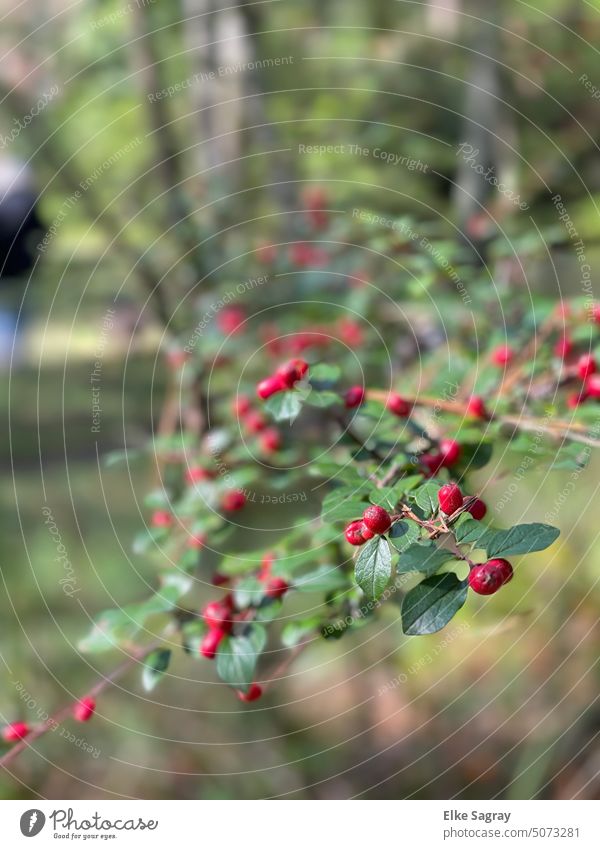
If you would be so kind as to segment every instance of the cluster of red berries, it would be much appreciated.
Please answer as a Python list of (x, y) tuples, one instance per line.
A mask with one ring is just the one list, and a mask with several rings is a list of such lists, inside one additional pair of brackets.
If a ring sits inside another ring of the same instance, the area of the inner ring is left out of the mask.
[(438, 501), (441, 512), (447, 516), (451, 516), (461, 509), (467, 512), (476, 520), (480, 520), (487, 514), (487, 506), (481, 499), (470, 496), (463, 496), (459, 486), (453, 483), (449, 483), (441, 487), (438, 492)]
[(390, 527), (392, 523), (391, 517), (387, 510), (379, 506), (371, 505), (365, 509), (361, 520), (357, 520), (350, 523), (345, 530), (345, 538), (351, 545), (358, 546), (362, 545), (376, 535), (384, 534)]
[(278, 367), (275, 373), (259, 382), (256, 389), (258, 397), (264, 400), (279, 392), (292, 389), (294, 385), (304, 377), (308, 371), (308, 363), (302, 359), (293, 359)]
[(594, 357), (589, 354), (583, 354), (578, 360), (576, 366), (577, 376), (583, 382), (578, 392), (574, 393), (568, 397), (567, 403), (570, 408), (574, 408), (588, 399), (600, 399), (600, 374), (597, 373), (597, 364)]
[(439, 446), (439, 451), (435, 453), (424, 453), (419, 458), (420, 462), (425, 467), (428, 478), (434, 476), (441, 468), (454, 466), (460, 458), (462, 451), (460, 444), (456, 440), (448, 439), (441, 439)]
[(273, 426), (269, 426), (267, 421), (263, 415), (258, 411), (253, 409), (251, 400), (245, 395), (240, 395), (234, 400), (233, 407), (233, 412), (243, 424), (247, 432), (252, 435), (259, 435), (260, 447), (265, 454), (270, 454), (279, 450), (282, 445), (282, 439), (279, 430)]
[[(32, 729), (26, 722), (20, 721), (15, 721), (5, 726), (2, 730), (2, 738), (6, 743), (16, 742), (25, 738), (31, 733)], [(90, 696), (86, 696), (79, 700), (73, 705), (72, 714), (77, 721), (84, 722), (88, 721), (94, 714), (96, 707), (96, 703), (94, 698)]]

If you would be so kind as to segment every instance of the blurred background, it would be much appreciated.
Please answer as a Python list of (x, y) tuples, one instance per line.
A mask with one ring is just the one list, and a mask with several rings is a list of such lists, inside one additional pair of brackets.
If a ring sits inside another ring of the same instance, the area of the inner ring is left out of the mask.
[[(158, 423), (166, 378), (165, 351), (196, 293), (259, 275), (262, 261), (253, 251), (299, 230), (294, 215), (306, 184), (325, 187), (336, 237), (349, 244), (340, 261), (344, 270), (377, 269), (375, 255), (389, 253), (389, 234), (373, 232), (364, 251), (352, 229), (353, 209), (408, 222), (445, 244), (444, 255), (459, 256), (478, 286), (530, 292), (543, 303), (581, 294), (581, 259), (551, 197), (561, 195), (594, 277), (600, 243), (598, 141), (600, 3), (584, 0), (396, 2), (347, 0), (276, 0), (233, 6), (214, 0), (88, 0), (74, 3), (0, 0), (0, 369), (2, 417), (0, 715), (49, 713), (115, 666), (116, 657), (83, 657), (75, 646), (99, 610), (137, 598), (154, 573), (129, 547), (148, 517), (141, 503), (153, 470), (135, 451), (149, 441)], [(560, 550), (528, 557), (519, 576), (501, 596), (471, 609), (439, 634), (413, 641), (401, 637), (397, 608), (389, 604), (379, 621), (339, 642), (322, 640), (301, 657), (259, 708), (240, 706), (203, 665), (176, 656), (167, 682), (149, 698), (130, 675), (108, 690), (94, 724), (44, 736), (0, 781), (4, 798), (409, 798), (597, 798), (600, 791), (598, 634), (597, 459), (581, 472), (558, 508), (555, 499), (573, 479), (571, 469), (515, 473), (519, 455), (509, 455), (494, 480), (482, 479), (489, 505), (501, 503), (501, 522), (540, 519), (550, 510), (562, 532)], [(410, 298), (415, 276), (428, 276), (427, 262), (413, 258), (412, 267), (383, 264), (382, 289)], [(502, 194), (472, 166), (485, 165), (509, 191)], [(130, 462), (103, 464), (103, 458), (126, 447)]]

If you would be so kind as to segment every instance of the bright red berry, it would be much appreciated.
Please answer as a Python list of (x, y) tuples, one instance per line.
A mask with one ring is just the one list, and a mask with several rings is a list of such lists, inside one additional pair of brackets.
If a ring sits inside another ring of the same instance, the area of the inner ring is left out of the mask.
[(442, 456), (442, 465), (446, 466), (450, 466), (457, 462), (461, 453), (461, 446), (456, 440), (448, 439), (443, 439), (440, 443), (440, 452)]
[(363, 402), (365, 398), (365, 389), (361, 386), (355, 386), (348, 389), (344, 394), (344, 400), (346, 408), (351, 409), (360, 406)]
[(161, 510), (157, 510), (152, 514), (151, 521), (152, 526), (159, 528), (163, 528), (170, 527), (173, 522), (173, 518), (171, 514), (167, 511)]
[(262, 449), (267, 453), (276, 452), (281, 448), (282, 442), (281, 436), (279, 432), (276, 428), (268, 428), (262, 432), (260, 440)]
[(213, 659), (215, 656), (219, 645), (226, 635), (226, 632), (216, 629), (211, 629), (204, 637), (200, 645), (200, 652), (206, 659)]
[[(368, 539), (373, 537), (374, 535), (363, 523), (361, 519), (350, 523), (345, 530), (345, 538), (351, 545), (358, 546), (363, 545)], [(367, 537), (366, 533), (370, 534)]]
[[(487, 512), (487, 507), (485, 503), (482, 499), (477, 498), (466, 508), (466, 512), (468, 512), (473, 518), (477, 520), (481, 520), (485, 516)], [(464, 504), (469, 500), (470, 496), (466, 496), (463, 501)]]
[(258, 699), (262, 696), (262, 688), (257, 683), (251, 684), (246, 692), (241, 691), (239, 690), (235, 692), (239, 700), (245, 702), (250, 702), (254, 701)]
[(392, 521), (389, 513), (383, 508), (377, 505), (373, 505), (366, 508), (363, 514), (362, 520), (366, 528), (374, 534), (383, 534), (390, 528)]
[(73, 709), (73, 716), (77, 721), (84, 722), (89, 720), (95, 712), (96, 707), (96, 703), (94, 698), (90, 696), (86, 696), (74, 704)]
[(570, 409), (575, 409), (581, 405), (587, 398), (587, 394), (584, 392), (571, 393), (567, 398), (567, 407)]
[(514, 350), (507, 345), (503, 345), (493, 349), (491, 356), (491, 361), (495, 366), (503, 367), (509, 364), (514, 359)]
[(467, 415), (476, 418), (484, 419), (488, 418), (488, 415), (483, 398), (481, 396), (473, 395), (469, 400), (467, 404), (466, 411)]
[(596, 362), (593, 356), (589, 354), (585, 354), (580, 357), (577, 364), (577, 369), (578, 375), (582, 380), (586, 380), (590, 375), (595, 373), (597, 369)]
[(438, 492), (438, 502), (443, 513), (450, 515), (457, 511), (463, 505), (463, 496), (459, 487), (454, 482), (441, 487)]
[(222, 601), (213, 601), (206, 604), (202, 610), (202, 617), (209, 629), (213, 629), (220, 630), (227, 633), (232, 628), (231, 608), (228, 604)]
[(584, 391), (586, 396), (597, 399), (600, 398), (600, 374), (591, 374), (587, 379), (585, 384)]
[(513, 574), (513, 570), (509, 561), (501, 558), (496, 558), (475, 566), (470, 572), (468, 580), (469, 585), (476, 593), (484, 595), (490, 595), (496, 592), (502, 586), (511, 580)]
[(286, 387), (280, 375), (272, 375), (259, 382), (257, 386), (257, 393), (258, 397), (264, 400), (281, 391), (286, 388)]
[(24, 738), (30, 733), (30, 728), (25, 722), (17, 721), (9, 724), (2, 729), (2, 737), (5, 742), (14, 742)]
[(386, 403), (386, 406), (389, 411), (400, 417), (407, 417), (411, 411), (411, 406), (409, 402), (397, 393), (391, 392), (388, 396)]
[(555, 355), (560, 358), (563, 359), (569, 356), (573, 349), (573, 343), (571, 339), (566, 335), (564, 335), (555, 343), (554, 350)]
[(241, 510), (245, 506), (246, 500), (246, 496), (242, 490), (232, 490), (223, 494), (221, 505), (223, 510), (227, 512), (233, 512)]
[(303, 378), (308, 370), (308, 363), (302, 359), (294, 359), (278, 367), (276, 371), (275, 376), (280, 380), (284, 387), (288, 388), (292, 388), (295, 383)]
[(233, 414), (239, 417), (246, 415), (250, 411), (251, 407), (251, 401), (247, 395), (238, 395), (234, 400), (232, 404)]
[(275, 599), (281, 598), (289, 590), (290, 586), (282, 577), (273, 577), (268, 580), (266, 587), (265, 594), (268, 598)]

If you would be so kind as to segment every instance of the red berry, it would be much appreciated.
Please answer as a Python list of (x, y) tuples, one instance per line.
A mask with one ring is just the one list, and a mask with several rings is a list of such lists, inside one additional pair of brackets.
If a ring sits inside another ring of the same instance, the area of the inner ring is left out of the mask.
[(398, 394), (392, 391), (388, 396), (386, 403), (386, 406), (389, 411), (400, 417), (407, 417), (411, 411), (411, 406), (408, 401)]
[(248, 433), (254, 434), (263, 431), (267, 426), (267, 422), (263, 416), (258, 411), (251, 411), (244, 417), (244, 425)]
[(503, 585), (510, 581), (513, 575), (513, 570), (509, 561), (501, 558), (496, 558), (475, 566), (470, 572), (468, 580), (469, 585), (476, 593), (484, 595), (490, 595), (496, 592)]
[(257, 386), (257, 393), (258, 397), (264, 400), (281, 391), (286, 388), (285, 384), (279, 375), (273, 375), (266, 378), (259, 382)]
[(229, 576), (223, 574), (218, 572), (214, 572), (211, 579), (211, 583), (215, 586), (223, 586), (229, 583), (230, 579)]
[(420, 456), (419, 460), (426, 468), (429, 477), (435, 475), (444, 464), (444, 458), (442, 454), (435, 454), (425, 453)]
[(281, 436), (279, 432), (276, 428), (266, 428), (261, 435), (261, 448), (267, 453), (276, 452), (281, 448), (282, 442)]
[(226, 635), (226, 632), (216, 629), (211, 629), (204, 637), (200, 645), (200, 652), (206, 659), (213, 659), (215, 656), (219, 645)]
[(461, 446), (456, 440), (448, 439), (443, 439), (440, 443), (440, 452), (442, 456), (442, 465), (447, 466), (451, 466), (458, 460), (461, 453)]
[(186, 480), (191, 484), (207, 480), (214, 478), (214, 474), (210, 471), (202, 467), (190, 467), (186, 473)]
[(226, 307), (219, 312), (216, 320), (218, 328), (225, 334), (233, 334), (239, 332), (242, 328), (242, 326), (246, 319), (246, 314), (244, 310), (238, 307)]
[(222, 601), (213, 601), (206, 604), (202, 610), (202, 617), (209, 629), (214, 630), (214, 629), (226, 632), (230, 631), (233, 623), (231, 617), (231, 607), (226, 603)]
[(240, 691), (241, 690), (236, 691), (236, 695), (240, 701), (247, 702), (255, 701), (261, 697), (263, 691), (259, 684), (252, 683), (246, 692)]
[(167, 511), (161, 510), (157, 510), (152, 514), (151, 521), (152, 526), (159, 528), (163, 528), (170, 527), (173, 522), (173, 518), (171, 514)]
[(273, 577), (268, 580), (265, 592), (265, 594), (268, 598), (277, 599), (282, 597), (289, 590), (290, 586), (282, 577)]
[(461, 507), (463, 503), (463, 496), (459, 487), (454, 482), (441, 487), (438, 492), (438, 499), (441, 511), (447, 515), (451, 515)]
[(223, 510), (227, 512), (233, 512), (241, 510), (244, 506), (246, 502), (246, 496), (242, 490), (232, 490), (223, 494), (221, 505)]
[(366, 540), (362, 533), (363, 525), (362, 521), (358, 520), (350, 523), (345, 530), (345, 538), (351, 545), (358, 546), (363, 545), (366, 541)]
[[(466, 508), (466, 512), (468, 512), (473, 518), (477, 520), (481, 520), (485, 516), (487, 512), (487, 506), (481, 499), (477, 498)], [(470, 497), (464, 497), (463, 503), (466, 503)]]
[(306, 361), (302, 359), (294, 359), (280, 366), (276, 371), (275, 375), (286, 388), (291, 388), (298, 381), (302, 379), (308, 370), (308, 365)]
[(338, 324), (338, 335), (342, 342), (354, 349), (361, 347), (364, 341), (364, 336), (362, 328), (357, 322), (350, 319), (341, 319)]
[(595, 360), (593, 356), (589, 354), (585, 354), (580, 357), (577, 364), (577, 369), (578, 375), (582, 380), (586, 380), (590, 375), (595, 373), (597, 368)]
[(74, 704), (73, 709), (73, 715), (76, 720), (82, 722), (88, 721), (94, 713), (96, 708), (96, 704), (95, 699), (90, 696), (86, 696)]
[(600, 398), (600, 374), (591, 374), (587, 379), (584, 388), (585, 395), (589, 397), (597, 399)]
[(592, 318), (594, 322), (599, 323), (600, 323), (600, 304), (595, 304), (592, 310)]
[(344, 397), (345, 406), (349, 409), (357, 407), (363, 403), (365, 396), (365, 389), (361, 386), (355, 386), (350, 388), (345, 392)]
[(234, 415), (240, 417), (246, 415), (250, 411), (251, 407), (251, 401), (247, 395), (238, 395), (234, 400), (232, 406), (233, 411)]
[(562, 359), (566, 358), (572, 352), (573, 348), (573, 342), (566, 334), (555, 343), (554, 352), (556, 356)]
[(467, 415), (472, 417), (484, 419), (488, 418), (488, 414), (486, 410), (485, 404), (481, 396), (474, 395), (469, 400), (467, 404), (466, 411)]
[(2, 729), (2, 738), (7, 742), (14, 742), (27, 736), (31, 732), (29, 727), (25, 722), (17, 721), (9, 724)]
[(366, 508), (363, 514), (363, 522), (366, 528), (374, 534), (383, 534), (390, 528), (392, 521), (388, 511), (378, 505), (373, 505)]
[(491, 356), (491, 361), (495, 366), (503, 367), (509, 364), (514, 359), (514, 351), (507, 345), (502, 345), (493, 350)]

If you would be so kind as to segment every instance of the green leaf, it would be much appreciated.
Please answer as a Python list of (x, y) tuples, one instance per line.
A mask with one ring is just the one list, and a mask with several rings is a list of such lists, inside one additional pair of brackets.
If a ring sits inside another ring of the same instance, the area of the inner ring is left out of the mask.
[(397, 551), (403, 551), (417, 541), (420, 537), (420, 528), (417, 523), (411, 520), (403, 520), (395, 521), (390, 530), (388, 536), (392, 544)]
[(327, 495), (322, 502), (321, 513), (322, 519), (327, 522), (340, 521), (349, 521), (360, 518), (365, 510), (369, 505), (360, 500), (360, 488), (343, 487), (339, 487)]
[(370, 599), (377, 599), (384, 591), (391, 576), (391, 556), (389, 544), (385, 537), (379, 536), (370, 540), (361, 548), (355, 564), (355, 578), (357, 583)]
[(144, 667), (142, 673), (142, 681), (144, 689), (149, 692), (157, 685), (168, 668), (171, 657), (171, 650), (167, 649), (156, 649), (147, 656), (144, 661)]
[(403, 573), (416, 571), (421, 572), (427, 575), (432, 575), (437, 572), (441, 565), (456, 558), (451, 551), (437, 547), (433, 542), (425, 542), (423, 543), (415, 543), (406, 548), (400, 555), (397, 570), (399, 573)]
[(327, 390), (314, 390), (306, 397), (305, 402), (307, 405), (321, 408), (326, 408), (341, 402), (341, 398), (337, 393)]
[(310, 367), (309, 374), (309, 379), (311, 383), (323, 383), (330, 384), (334, 383), (340, 378), (341, 370), (339, 366), (334, 364), (320, 363)]
[(421, 635), (434, 633), (442, 629), (465, 603), (467, 596), (467, 582), (459, 580), (454, 573), (446, 573), (426, 578), (408, 592), (403, 601), (401, 611), (403, 630), (406, 635)]
[(395, 507), (398, 500), (398, 493), (396, 487), (384, 487), (380, 488), (374, 488), (369, 495), (369, 501), (373, 504), (383, 507), (389, 511), (390, 510)]
[(489, 558), (529, 553), (546, 549), (557, 539), (560, 533), (559, 529), (549, 525), (538, 523), (518, 525), (506, 530), (488, 530), (484, 537), (480, 539), (478, 544), (484, 548)]
[(339, 571), (338, 567), (325, 565), (322, 565), (313, 571), (300, 576), (294, 579), (293, 585), (296, 590), (303, 592), (322, 592), (326, 593), (341, 589), (348, 588), (348, 581), (344, 575)]
[(265, 407), (277, 422), (295, 420), (301, 411), (302, 405), (300, 394), (295, 391), (280, 392), (272, 396), (265, 402)]
[(239, 580), (236, 585), (233, 592), (236, 609), (245, 609), (252, 606), (257, 607), (264, 598), (265, 586), (256, 576), (250, 575)]
[(244, 635), (225, 637), (219, 646), (216, 658), (216, 667), (219, 678), (229, 685), (245, 692), (253, 681), (258, 658), (264, 647), (266, 640), (266, 631), (261, 625), (253, 624)]
[(437, 494), (441, 484), (431, 481), (416, 489), (412, 494), (415, 502), (424, 512), (427, 519), (439, 510), (439, 504)]
[(316, 631), (321, 622), (321, 617), (314, 616), (307, 619), (289, 622), (283, 629), (281, 635), (282, 644), (286, 647), (291, 648), (299, 644), (303, 638)]
[(489, 528), (484, 525), (479, 521), (472, 518), (463, 518), (469, 514), (462, 514), (458, 522), (454, 525), (453, 530), (457, 542), (461, 544), (467, 544), (476, 543), (488, 532)]

